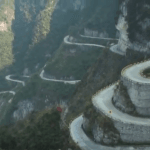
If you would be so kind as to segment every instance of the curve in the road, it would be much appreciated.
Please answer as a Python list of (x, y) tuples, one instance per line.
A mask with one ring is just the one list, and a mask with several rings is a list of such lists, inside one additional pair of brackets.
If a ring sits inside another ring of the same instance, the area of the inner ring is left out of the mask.
[[(113, 105), (111, 100), (113, 95), (116, 84), (118, 84), (118, 82), (104, 89), (99, 91), (98, 93), (93, 96), (92, 101), (95, 108), (110, 118), (114, 120), (117, 120), (125, 123), (132, 124), (144, 125), (149, 126), (150, 124), (150, 119), (148, 118), (144, 118), (131, 116), (127, 114), (120, 111)], [(111, 111), (112, 113), (109, 112)]]
[[(10, 93), (14, 95), (17, 93), (13, 91), (3, 91), (1, 92), (0, 93), (1, 94), (6, 93)], [(11, 103), (13, 99), (12, 97), (8, 102)]]
[(11, 78), (9, 77), (13, 75), (8, 75), (4, 78), (7, 80), (9, 80), (15, 82), (22, 83), (23, 85), (24, 86), (25, 86), (25, 82), (23, 81), (11, 79)]
[[(135, 117), (127, 114), (120, 111), (114, 106), (112, 102), (112, 98), (114, 93), (114, 88), (115, 90), (116, 86), (120, 81), (117, 81), (117, 82), (106, 87), (96, 92), (97, 93), (92, 96), (92, 102), (95, 109), (102, 113), (113, 121), (114, 125), (117, 129), (117, 130), (121, 131), (121, 138), (125, 141), (129, 142), (130, 139), (128, 139), (126, 134), (131, 135), (130, 130), (132, 129), (132, 131), (134, 135), (130, 138), (132, 139), (133, 137), (134, 142), (138, 142), (142, 140), (138, 138), (139, 134), (143, 137), (144, 141), (149, 142), (150, 137), (148, 133), (146, 136), (144, 132), (143, 134), (143, 130), (149, 131), (150, 127), (150, 118)], [(133, 149), (135, 148), (127, 146), (126, 148), (124, 147), (115, 147), (115, 148), (104, 146), (101, 147), (99, 146), (88, 138), (84, 133), (84, 132), (81, 127), (82, 123), (83, 123), (83, 119), (82, 115), (74, 119), (70, 125), (70, 133), (73, 140), (77, 143), (80, 148), (86, 150), (86, 149), (93, 150), (91, 149), (100, 150), (122, 150), (124, 149), (126, 150)], [(150, 79), (147, 79), (143, 77), (140, 73), (143, 68), (146, 68), (150, 66), (150, 59), (146, 60), (139, 63), (131, 64), (122, 69), (121, 75), (125, 77), (125, 78), (129, 78), (129, 80), (143, 84), (150, 84)], [(143, 149), (141, 150), (146, 150), (150, 149), (150, 146), (140, 147), (139, 145), (137, 148), (138, 150)], [(122, 126), (130, 129), (127, 133), (123, 133), (127, 130), (126, 129), (122, 130)], [(133, 129), (128, 127), (130, 126), (135, 126), (135, 129)], [(138, 129), (138, 132), (135, 130)], [(119, 127), (118, 125), (119, 122)], [(136, 138), (134, 137), (137, 136)]]
[[(50, 79), (43, 77), (44, 73), (44, 70), (42, 70), (40, 74), (40, 77), (44, 80), (52, 81), (57, 82), (62, 82), (66, 84), (66, 83), (71, 84), (75, 84), (81, 81), (82, 80), (68, 81), (62, 80)], [(92, 46), (101, 47), (105, 48), (106, 46), (94, 44), (84, 43), (73, 43), (68, 41), (69, 36), (68, 34), (65, 38), (64, 36), (64, 43), (74, 45), (81, 45)], [(118, 40), (118, 39), (104, 38), (99, 38), (99, 39), (114, 40)], [(80, 36), (84, 37), (88, 37), (86, 36), (80, 35)], [(46, 63), (44, 67), (45, 69), (46, 65)], [(91, 37), (89, 38), (93, 38), (95, 37)]]
[[(109, 50), (120, 55), (124, 55), (126, 54), (118, 49), (118, 45), (116, 43), (115, 46), (113, 42), (111, 45), (111, 47), (108, 47), (101, 45), (96, 44), (82, 43), (69, 42), (68, 38), (69, 40), (69, 36), (68, 34), (65, 38), (64, 36), (64, 43), (68, 44), (72, 45), (70, 44), (75, 45), (79, 45), (94, 46), (106, 48), (107, 48), (111, 49)], [(81, 37), (90, 38), (104, 39), (107, 40), (117, 40), (118, 42), (118, 39), (109, 38), (105, 38), (93, 37), (88, 36), (80, 35)]]
[[(116, 109), (112, 103), (111, 99), (113, 95), (114, 89), (116, 85), (119, 81), (114, 84), (112, 84), (109, 86), (97, 92), (92, 98), (92, 102), (94, 106), (97, 110), (101, 112), (105, 115), (114, 120), (122, 121), (122, 122), (130, 124), (146, 125), (147, 127), (150, 123), (150, 119), (146, 118), (134, 117), (127, 114), (123, 113)], [(124, 150), (149, 150), (150, 148), (150, 146), (138, 146), (138, 149), (137, 147), (129, 146), (116, 146), (114, 147), (101, 145), (94, 142), (85, 134), (82, 128), (83, 120), (83, 115), (80, 114), (80, 115), (71, 121), (70, 126), (69, 124), (70, 134), (75, 143), (83, 150)], [(110, 115), (110, 111), (111, 109), (112, 113)]]
[(120, 55), (124, 55), (126, 54), (118, 49), (118, 45), (116, 44), (110, 47), (110, 51), (111, 51)]
[(82, 80), (69, 81), (63, 80), (59, 80), (46, 78), (42, 75), (44, 75), (44, 70), (42, 70), (40, 74), (41, 79), (49, 81), (60, 82), (62, 82), (66, 84), (66, 83), (71, 84), (75, 84), (81, 81)]
[(141, 70), (150, 66), (150, 60), (144, 60), (146, 61), (142, 61), (142, 62), (129, 65), (126, 67), (125, 67), (121, 73), (121, 75), (129, 80), (132, 80), (130, 81), (134, 82), (142, 84), (150, 84), (150, 79), (148, 78), (143, 77), (141, 74)]
[(78, 43), (70, 42), (68, 41), (69, 37), (69, 36), (68, 34), (65, 38), (64, 36), (64, 43), (72, 45), (80, 45), (93, 46), (105, 48), (109, 48), (108, 47), (101, 45), (96, 44), (82, 43)]
[(83, 116), (81, 113), (78, 117), (74, 118), (72, 122), (71, 122), (69, 126), (70, 132), (70, 134), (75, 143), (83, 150), (149, 150), (150, 148), (150, 146), (138, 146), (138, 149), (137, 147), (129, 146), (113, 146), (115, 147), (106, 146), (99, 144), (96, 143), (91, 140), (85, 133), (82, 128), (83, 120)]

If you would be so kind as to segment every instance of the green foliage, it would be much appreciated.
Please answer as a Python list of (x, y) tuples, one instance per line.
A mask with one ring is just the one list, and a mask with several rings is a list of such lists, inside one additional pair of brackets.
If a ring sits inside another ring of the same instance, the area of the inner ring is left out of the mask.
[[(8, 9), (10, 9), (14, 2), (14, 0), (13, 0), (9, 3), (7, 3), (3, 0), (0, 3), (1, 4), (0, 17), (0, 23), (3, 23), (7, 25), (7, 31), (3, 30), (5, 31), (0, 31), (0, 42), (1, 40), (0, 45), (0, 70), (7, 66), (11, 65), (12, 64), (14, 60), (13, 60), (14, 58), (12, 52), (12, 41), (14, 40), (14, 36), (10, 26), (10, 25), (9, 21), (10, 22), (12, 21), (9, 16), (8, 18), (7, 16), (4, 12)], [(14, 11), (13, 9), (12, 11)]]
[(40, 95), (37, 97), (41, 98), (45, 98), (46, 94), (45, 94), (46, 92), (48, 96), (50, 91), (54, 93), (59, 97), (69, 97), (71, 94), (74, 88), (74, 85), (67, 85), (63, 83), (54, 82), (50, 81), (45, 81), (40, 78), (38, 74), (34, 74), (36, 75), (33, 75), (29, 81), (28, 80), (26, 86), (21, 88), (20, 91), (18, 91), (14, 98), (15, 99), (20, 100), (18, 99), (23, 99), (32, 98), (34, 96)]
[(118, 9), (116, 6), (118, 5), (118, 1), (114, 0), (115, 1), (90, 1), (91, 5), (82, 10), (81, 18), (82, 16), (82, 18), (80, 22), (79, 26), (82, 26), (82, 29), (87, 28), (92, 30), (96, 30), (100, 32), (99, 33), (104, 31), (108, 32), (110, 37), (115, 37), (115, 32), (116, 32), (114, 19), (115, 15), (115, 14)]
[(93, 125), (93, 123), (96, 121), (94, 120), (98, 121), (98, 122), (100, 126), (100, 127), (104, 128), (108, 128), (109, 124), (113, 124), (112, 123), (111, 119), (106, 116), (103, 115), (96, 111), (95, 108), (94, 108), (92, 103), (91, 102), (87, 102), (86, 105), (85, 109), (84, 110), (84, 116), (89, 119), (90, 119), (90, 121), (92, 124), (90, 125)]
[(9, 150), (11, 149), (14, 149), (16, 146), (16, 140), (13, 136), (9, 134), (9, 131), (7, 126), (3, 127), (1, 127), (0, 131), (0, 135), (4, 135), (2, 136), (0, 136), (0, 146), (3, 150), (4, 148)]
[(45, 106), (45, 99), (49, 99), (51, 104), (55, 104), (54, 103), (59, 101), (60, 100), (68, 101), (75, 89), (75, 86), (70, 84), (58, 83), (60, 82), (45, 81), (40, 78), (38, 74), (34, 74), (27, 82), (25, 87), (20, 87), (13, 99), (13, 103), (10, 103), (5, 110), (6, 113), (2, 119), (0, 123), (7, 124), (8, 124), (14, 121), (12, 121), (11, 117), (13, 113), (17, 108), (18, 101), (19, 102), (20, 102), (24, 100), (33, 100), (31, 99), (37, 100), (37, 99), (39, 100), (35, 103), (39, 106), (36, 106), (40, 109), (43, 109)]
[[(16, 122), (16, 124), (6, 127), (8, 126), (1, 126), (0, 130), (0, 134), (4, 136), (0, 136), (0, 146), (2, 149), (13, 150), (22, 150), (26, 149), (31, 150), (51, 150), (51, 149), (55, 150), (60, 149), (65, 150), (66, 148), (66, 144), (68, 147), (68, 142), (69, 134), (68, 130), (61, 130), (59, 125), (60, 119), (60, 112), (59, 112), (54, 108), (48, 111), (51, 113), (47, 113), (44, 109), (43, 112), (45, 111), (44, 115), (43, 115), (36, 123), (34, 118), (38, 118), (39, 113), (35, 112), (34, 117), (30, 117), (34, 115), (33, 114), (28, 118), (25, 119), (21, 121)], [(27, 126), (26, 124), (27, 119), (29, 122)]]
[(69, 35), (72, 36), (77, 36), (78, 35), (78, 31), (79, 31), (78, 27), (74, 26), (70, 26), (68, 32)]
[(34, 35), (31, 47), (35, 44), (46, 38), (46, 36), (50, 31), (51, 16), (52, 16), (54, 9), (54, 8), (56, 1), (52, 0), (48, 0), (47, 3), (47, 4), (44, 10), (40, 11), (40, 12), (37, 18), (36, 23), (37, 21), (36, 26), (34, 30)]
[[(59, 79), (64, 76), (71, 77), (69, 76), (73, 76), (76, 80), (81, 80), (83, 76), (86, 72), (88, 68), (92, 65), (101, 54), (102, 52), (102, 48), (97, 48), (93, 47), (92, 50), (82, 51), (82, 48), (80, 51), (79, 47), (77, 50), (76, 46), (72, 46), (61, 45), (61, 46), (55, 55), (52, 61), (50, 58), (48, 65), (45, 68), (45, 72), (48, 74), (55, 76), (58, 80)], [(75, 54), (71, 54), (69, 51), (71, 48), (72, 50), (71, 46), (74, 49), (76, 49), (76, 53)]]

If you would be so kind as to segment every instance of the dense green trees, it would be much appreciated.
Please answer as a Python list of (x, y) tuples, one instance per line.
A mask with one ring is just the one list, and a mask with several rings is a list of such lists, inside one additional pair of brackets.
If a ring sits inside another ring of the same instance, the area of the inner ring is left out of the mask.
[(46, 36), (50, 31), (51, 16), (52, 16), (55, 6), (56, 1), (52, 0), (48, 0), (47, 3), (47, 4), (44, 10), (41, 11), (37, 17), (36, 22), (36, 27), (34, 29), (34, 34), (32, 44), (30, 47), (31, 47), (35, 44), (41, 41), (41, 40), (46, 38)]
[[(60, 124), (59, 126), (60, 118), (60, 112), (59, 112), (54, 108), (49, 111), (49, 113), (44, 113), (42, 117), (41, 116), (38, 120), (34, 119), (40, 114), (39, 112), (35, 112), (27, 117), (26, 120), (18, 121), (15, 125), (11, 126), (1, 126), (0, 131), (0, 146), (2, 149), (9, 150), (22, 150), (26, 149), (31, 150), (56, 150), (65, 148), (68, 143), (68, 140), (69, 132), (64, 129), (60, 129)], [(29, 124), (26, 123), (27, 120), (29, 121)]]

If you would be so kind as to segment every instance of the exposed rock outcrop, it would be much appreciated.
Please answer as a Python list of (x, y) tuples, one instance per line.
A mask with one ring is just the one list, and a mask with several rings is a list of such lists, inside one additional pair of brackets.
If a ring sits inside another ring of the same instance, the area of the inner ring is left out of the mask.
[(117, 86), (116, 87), (112, 100), (113, 103), (115, 107), (122, 111), (122, 112), (129, 113), (133, 113), (135, 110), (135, 108), (130, 99), (129, 94), (128, 96), (127, 90), (122, 83), (121, 81), (120, 84)]
[(109, 133), (104, 133), (103, 138), (103, 143), (107, 145), (112, 144), (117, 144), (120, 138), (119, 134), (115, 133), (111, 131), (107, 132)]
[(18, 103), (18, 109), (14, 111), (13, 116), (14, 120), (16, 121), (21, 120), (27, 116), (30, 112), (34, 110), (34, 106), (33, 106), (32, 102), (28, 101), (29, 100), (25, 100), (23, 101)]
[[(146, 52), (150, 53), (149, 48), (150, 50), (150, 41), (149, 37), (150, 31), (149, 33), (150, 23), (150, 18), (148, 14), (149, 14), (150, 6), (149, 2), (145, 0), (144, 1), (128, 0), (124, 0), (120, 6), (120, 13), (116, 27), (120, 32), (119, 36), (118, 49), (123, 52), (126, 52), (127, 47), (128, 48), (138, 51)], [(136, 6), (135, 4), (136, 2)]]
[(102, 142), (103, 140), (103, 133), (104, 133), (103, 129), (99, 126), (97, 122), (95, 122), (95, 125), (94, 123), (92, 131), (94, 139), (96, 142)]
[(93, 30), (89, 30), (91, 29), (84, 28), (84, 35), (86, 36), (97, 37), (104, 38), (108, 38), (109, 35), (108, 34), (106, 31), (104, 31), (100, 33), (99, 32), (95, 30), (96, 31)]

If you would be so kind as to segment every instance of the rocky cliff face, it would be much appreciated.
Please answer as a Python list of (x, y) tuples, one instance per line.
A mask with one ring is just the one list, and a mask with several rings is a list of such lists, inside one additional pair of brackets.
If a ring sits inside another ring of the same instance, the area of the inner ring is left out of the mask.
[(56, 8), (59, 9), (64, 10), (62, 11), (73, 10), (83, 10), (87, 5), (87, 0), (62, 0), (64, 1), (61, 0), (59, 6), (58, 4)]
[(13, 117), (15, 121), (17, 121), (23, 119), (25, 116), (26, 118), (26, 115), (30, 113), (30, 112), (34, 110), (34, 105), (29, 101), (28, 100), (24, 100), (24, 101), (18, 103), (18, 108), (15, 112), (14, 110)]
[(88, 6), (88, 0), (74, 0), (76, 1), (70, 0), (71, 1), (65, 0), (43, 0), (39, 1), (29, 0), (26, 1), (22, 0), (15, 0), (15, 19), (12, 25), (12, 29), (14, 33), (13, 49), (14, 55), (14, 61), (15, 59), (14, 65), (9, 68), (13, 73), (19, 72), (23, 73), (27, 67), (29, 73), (31, 74), (39, 69), (44, 66), (47, 60), (58, 48), (70, 25), (74, 25), (78, 20), (80, 18), (79, 14), (80, 14), (82, 10)]
[[(52, 0), (47, 0), (49, 1), (44, 0), (40, 1), (28, 0), (27, 1), (21, 0), (16, 0), (15, 3), (15, 19), (13, 23), (12, 28), (15, 34), (14, 39), (13, 46), (13, 50), (15, 54), (15, 59), (14, 68), (19, 68), (16, 70), (23, 72), (24, 68), (28, 68), (29, 72), (32, 72), (31, 68), (27, 67), (30, 65), (26, 62), (30, 60), (30, 55), (35, 55), (32, 51), (32, 50), (37, 51), (37, 47), (34, 46), (41, 42), (41, 40), (45, 39), (48, 34), (50, 30), (50, 25), (52, 14), (58, 1), (57, 0), (53, 2)], [(37, 59), (32, 57), (33, 59), (33, 64), (32, 68), (34, 71), (40, 68), (33, 68), (39, 63), (34, 59)], [(42, 58), (44, 59), (46, 49), (44, 49)], [(15, 72), (16, 69), (10, 68)], [(42, 16), (46, 16), (45, 18)]]
[(130, 48), (137, 51), (146, 52), (150, 52), (149, 47), (150, 49), (150, 41), (149, 37), (150, 31), (149, 32), (150, 26), (150, 19), (149, 15), (150, 11), (150, 2), (147, 0), (140, 1), (138, 0), (123, 0), (120, 6), (120, 13), (121, 11), (116, 27), (120, 32), (119, 40), (118, 45), (118, 49), (119, 49), (124, 52), (125, 52), (127, 48)]

